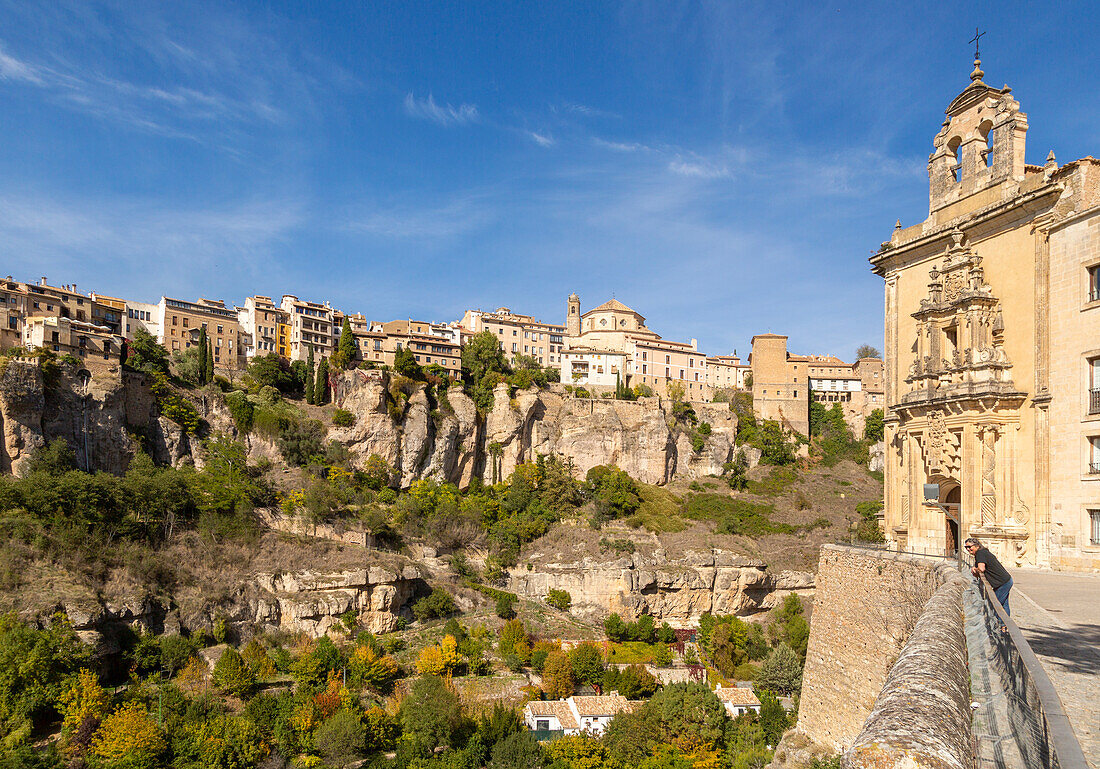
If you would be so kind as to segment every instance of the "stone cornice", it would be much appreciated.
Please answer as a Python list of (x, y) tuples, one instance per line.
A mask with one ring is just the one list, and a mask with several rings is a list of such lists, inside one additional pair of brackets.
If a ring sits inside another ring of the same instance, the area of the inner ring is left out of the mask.
[(904, 244), (890, 247), (875, 253), (869, 259), (872, 270), (877, 275), (884, 276), (895, 264), (899, 257), (910, 254), (923, 248), (931, 247), (929, 255), (938, 255), (939, 243), (950, 237), (952, 231), (963, 225), (968, 229), (992, 222), (1018, 209), (1027, 207), (1051, 195), (1060, 195), (1063, 189), (1060, 185), (1051, 184), (1036, 190), (1000, 203), (973, 216), (965, 222), (955, 220), (939, 225), (935, 229)]

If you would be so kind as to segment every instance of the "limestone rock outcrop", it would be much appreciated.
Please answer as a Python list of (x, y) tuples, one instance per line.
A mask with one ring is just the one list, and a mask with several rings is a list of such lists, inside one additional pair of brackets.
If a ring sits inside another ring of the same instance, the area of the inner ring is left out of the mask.
[(661, 549), (650, 555), (638, 553), (616, 559), (586, 557), (572, 562), (541, 563), (531, 569), (516, 567), (509, 572), (508, 590), (530, 598), (545, 598), (552, 588), (569, 592), (576, 612), (595, 615), (615, 612), (627, 617), (649, 614), (674, 626), (692, 626), (704, 612), (744, 616), (775, 607), (789, 593), (809, 594), (815, 586), (812, 573), (786, 571), (771, 575), (763, 561), (722, 550), (686, 551), (681, 558), (669, 559)]
[(35, 358), (11, 358), (0, 369), (0, 427), (3, 439), (0, 445), (0, 472), (21, 474), (33, 450), (57, 438), (66, 440), (75, 453), (78, 468), (118, 473), (124, 471), (136, 449), (129, 434), (138, 433), (144, 435), (156, 461), (175, 465), (190, 458), (193, 446), (178, 426), (159, 417), (155, 401), (142, 374), (115, 369), (90, 372), (68, 364), (55, 364), (46, 371)]
[[(424, 477), (466, 486), (476, 477), (491, 483), (494, 463), (500, 478), (507, 477), (517, 465), (551, 453), (571, 459), (582, 477), (593, 465), (615, 464), (640, 481), (661, 485), (677, 477), (692, 478), (720, 474), (735, 453), (736, 418), (726, 404), (693, 404), (699, 420), (712, 428), (696, 452), (690, 427), (674, 423), (670, 403), (655, 396), (634, 401), (575, 398), (561, 386), (548, 390), (528, 389), (511, 393), (506, 384), (496, 387), (492, 411), (480, 416), (472, 400), (456, 387), (436, 400), (421, 383), (394, 398), (388, 372), (353, 370), (333, 374), (334, 403), (356, 415), (353, 426), (332, 430), (329, 436), (347, 446), (354, 464), (361, 465), (374, 453), (394, 467), (396, 483), (403, 488)], [(89, 373), (65, 364), (45, 378), (37, 359), (9, 360), (0, 375), (0, 472), (19, 473), (33, 450), (58, 437), (72, 445), (80, 468), (122, 473), (136, 450), (131, 434), (140, 434), (156, 462), (177, 466), (184, 463), (203, 464), (202, 445), (160, 414), (144, 374), (118, 370)], [(187, 393), (212, 432), (236, 433), (232, 418), (219, 392), (199, 390)], [(256, 435), (248, 438), (251, 456), (277, 458), (277, 448)]]
[(254, 624), (265, 630), (281, 630), (304, 633), (318, 639), (340, 622), (340, 617), (350, 611), (354, 612), (359, 623), (374, 634), (396, 630), (402, 609), (423, 586), (422, 574), (415, 566), (407, 565), (398, 573), (377, 566), (332, 574), (296, 573), (256, 574), (255, 585), (261, 592), (250, 602)]
[(427, 477), (464, 486), (475, 476), (491, 483), (495, 461), (499, 478), (507, 477), (518, 464), (534, 460), (539, 454), (554, 454), (572, 459), (581, 476), (595, 465), (615, 464), (640, 481), (662, 485), (677, 476), (690, 478), (721, 473), (734, 454), (737, 420), (726, 404), (694, 404), (698, 419), (712, 426), (701, 450), (695, 452), (689, 431), (674, 424), (668, 403), (654, 396), (634, 402), (609, 399), (577, 399), (561, 390), (519, 390), (513, 396), (503, 383), (495, 389), (493, 409), (480, 419), (472, 401), (460, 391), (447, 392), (446, 403), (432, 404), (423, 388), (413, 393), (402, 411), (389, 391), (390, 377), (384, 372), (353, 370), (335, 375), (334, 403), (356, 415), (354, 426), (333, 432), (332, 437), (346, 445), (355, 461), (360, 464), (376, 453), (396, 468), (402, 487)]

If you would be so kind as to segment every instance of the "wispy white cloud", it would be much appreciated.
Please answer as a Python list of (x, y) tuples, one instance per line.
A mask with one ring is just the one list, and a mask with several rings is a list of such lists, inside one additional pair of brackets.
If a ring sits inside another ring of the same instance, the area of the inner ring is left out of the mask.
[(633, 152), (648, 151), (652, 148), (644, 144), (636, 142), (620, 142), (605, 140), (598, 137), (593, 137), (592, 143), (596, 146), (618, 152)]
[(42, 80), (34, 66), (18, 59), (8, 54), (0, 46), (0, 80), (19, 81), (36, 85), (42, 85)]
[(436, 241), (449, 240), (483, 228), (495, 219), (494, 209), (482, 193), (469, 193), (443, 203), (399, 203), (381, 204), (373, 202), (363, 202), (352, 207), (347, 213), (343, 227), (346, 231), (374, 236), (392, 240)]
[(714, 164), (697, 161), (689, 161), (679, 159), (668, 162), (668, 168), (672, 173), (682, 176), (709, 179), (727, 178), (732, 175), (730, 169), (724, 164)]
[(560, 105), (550, 105), (551, 112), (566, 112), (593, 118), (602, 118), (619, 119), (622, 117), (617, 113), (577, 103), (565, 102)]
[(528, 136), (536, 143), (540, 146), (544, 147), (548, 147), (552, 146), (556, 143), (554, 138), (547, 134), (541, 134), (535, 131), (527, 131)]
[(271, 269), (276, 248), (304, 219), (304, 205), (293, 197), (234, 201), (221, 206), (203, 207), (174, 206), (126, 198), (90, 200), (20, 192), (0, 192), (0, 240), (7, 246), (13, 271), (37, 274), (43, 264), (88, 284), (89, 275), (103, 281), (105, 275), (117, 284), (128, 283), (150, 292), (167, 291), (170, 284), (182, 291), (208, 283), (209, 271), (216, 268), (224, 278), (261, 275)]
[(462, 125), (477, 122), (480, 117), (476, 105), (463, 103), (456, 107), (450, 104), (437, 104), (430, 92), (426, 98), (415, 97), (410, 91), (404, 101), (404, 107), (406, 114), (421, 119), (429, 120), (445, 126), (454, 125)]

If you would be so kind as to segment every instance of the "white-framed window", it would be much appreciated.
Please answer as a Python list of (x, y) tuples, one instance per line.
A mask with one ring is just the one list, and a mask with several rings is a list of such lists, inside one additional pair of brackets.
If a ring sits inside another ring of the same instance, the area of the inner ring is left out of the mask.
[(1090, 544), (1095, 545), (1100, 545), (1100, 510), (1095, 509), (1088, 511), (1090, 518)]
[(1088, 472), (1091, 474), (1100, 474), (1100, 436), (1094, 436), (1089, 438), (1089, 461)]

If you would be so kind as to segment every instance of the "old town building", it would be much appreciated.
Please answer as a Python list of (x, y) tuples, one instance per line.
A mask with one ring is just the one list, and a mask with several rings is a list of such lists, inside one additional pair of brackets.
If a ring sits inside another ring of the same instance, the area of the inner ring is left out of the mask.
[[(314, 354), (315, 360), (330, 357), (334, 349), (333, 311), (327, 302), (323, 304), (309, 301), (303, 301), (293, 295), (283, 295), (280, 306), (286, 314), (286, 338), (283, 348), (287, 350), (285, 357), (291, 360), (308, 360), (311, 347)], [(280, 344), (277, 337), (276, 342), (277, 349)], [(278, 336), (279, 329), (277, 324), (276, 332)]]
[[(565, 339), (566, 351), (583, 350), (615, 352), (624, 355), (622, 380), (629, 387), (643, 385), (653, 390), (655, 394), (667, 396), (673, 383), (682, 388), (685, 399), (692, 401), (710, 400), (711, 391), (707, 378), (707, 356), (699, 351), (696, 340), (686, 343), (667, 340), (645, 326), (645, 317), (614, 298), (582, 314), (579, 297), (573, 293), (567, 300), (567, 335)], [(567, 381), (563, 370), (563, 380)]]
[(969, 84), (949, 105), (928, 161), (930, 214), (923, 222), (904, 228), (900, 224), (871, 260), (873, 270), (885, 280), (885, 390), (886, 406), (885, 529), (895, 548), (940, 553), (953, 553), (964, 536), (976, 535), (1008, 565), (1036, 564), (1071, 569), (1100, 569), (1100, 323), (1100, 162), (1090, 157), (1059, 166), (1051, 152), (1042, 166), (1024, 161), (1028, 120), (1008, 87), (987, 86), (977, 60)]
[(245, 355), (249, 357), (279, 354), (278, 329), (280, 324), (286, 325), (289, 313), (280, 306), (275, 305), (271, 297), (258, 295), (246, 298), (244, 307), (236, 308), (239, 323), (243, 332), (251, 342), (245, 349)]
[(557, 324), (545, 323), (530, 316), (512, 312), (508, 307), (502, 307), (493, 312), (486, 312), (479, 310), (467, 310), (458, 324), (468, 336), (485, 330), (496, 334), (510, 364), (514, 364), (518, 356), (529, 356), (542, 366), (560, 368), (565, 327)]
[(65, 317), (49, 316), (34, 316), (27, 318), (22, 328), (22, 346), (27, 349), (47, 349), (59, 355), (68, 355), (78, 358), (85, 366), (103, 368), (115, 368), (119, 367), (123, 344), (123, 338), (106, 327)]
[(160, 341), (170, 353), (181, 352), (198, 343), (200, 329), (205, 329), (211, 346), (214, 368), (221, 373), (234, 375), (244, 370), (247, 362), (244, 351), (248, 344), (248, 339), (239, 325), (237, 312), (226, 307), (223, 300), (200, 299), (196, 302), (166, 297), (162, 297), (158, 311), (162, 319)]

